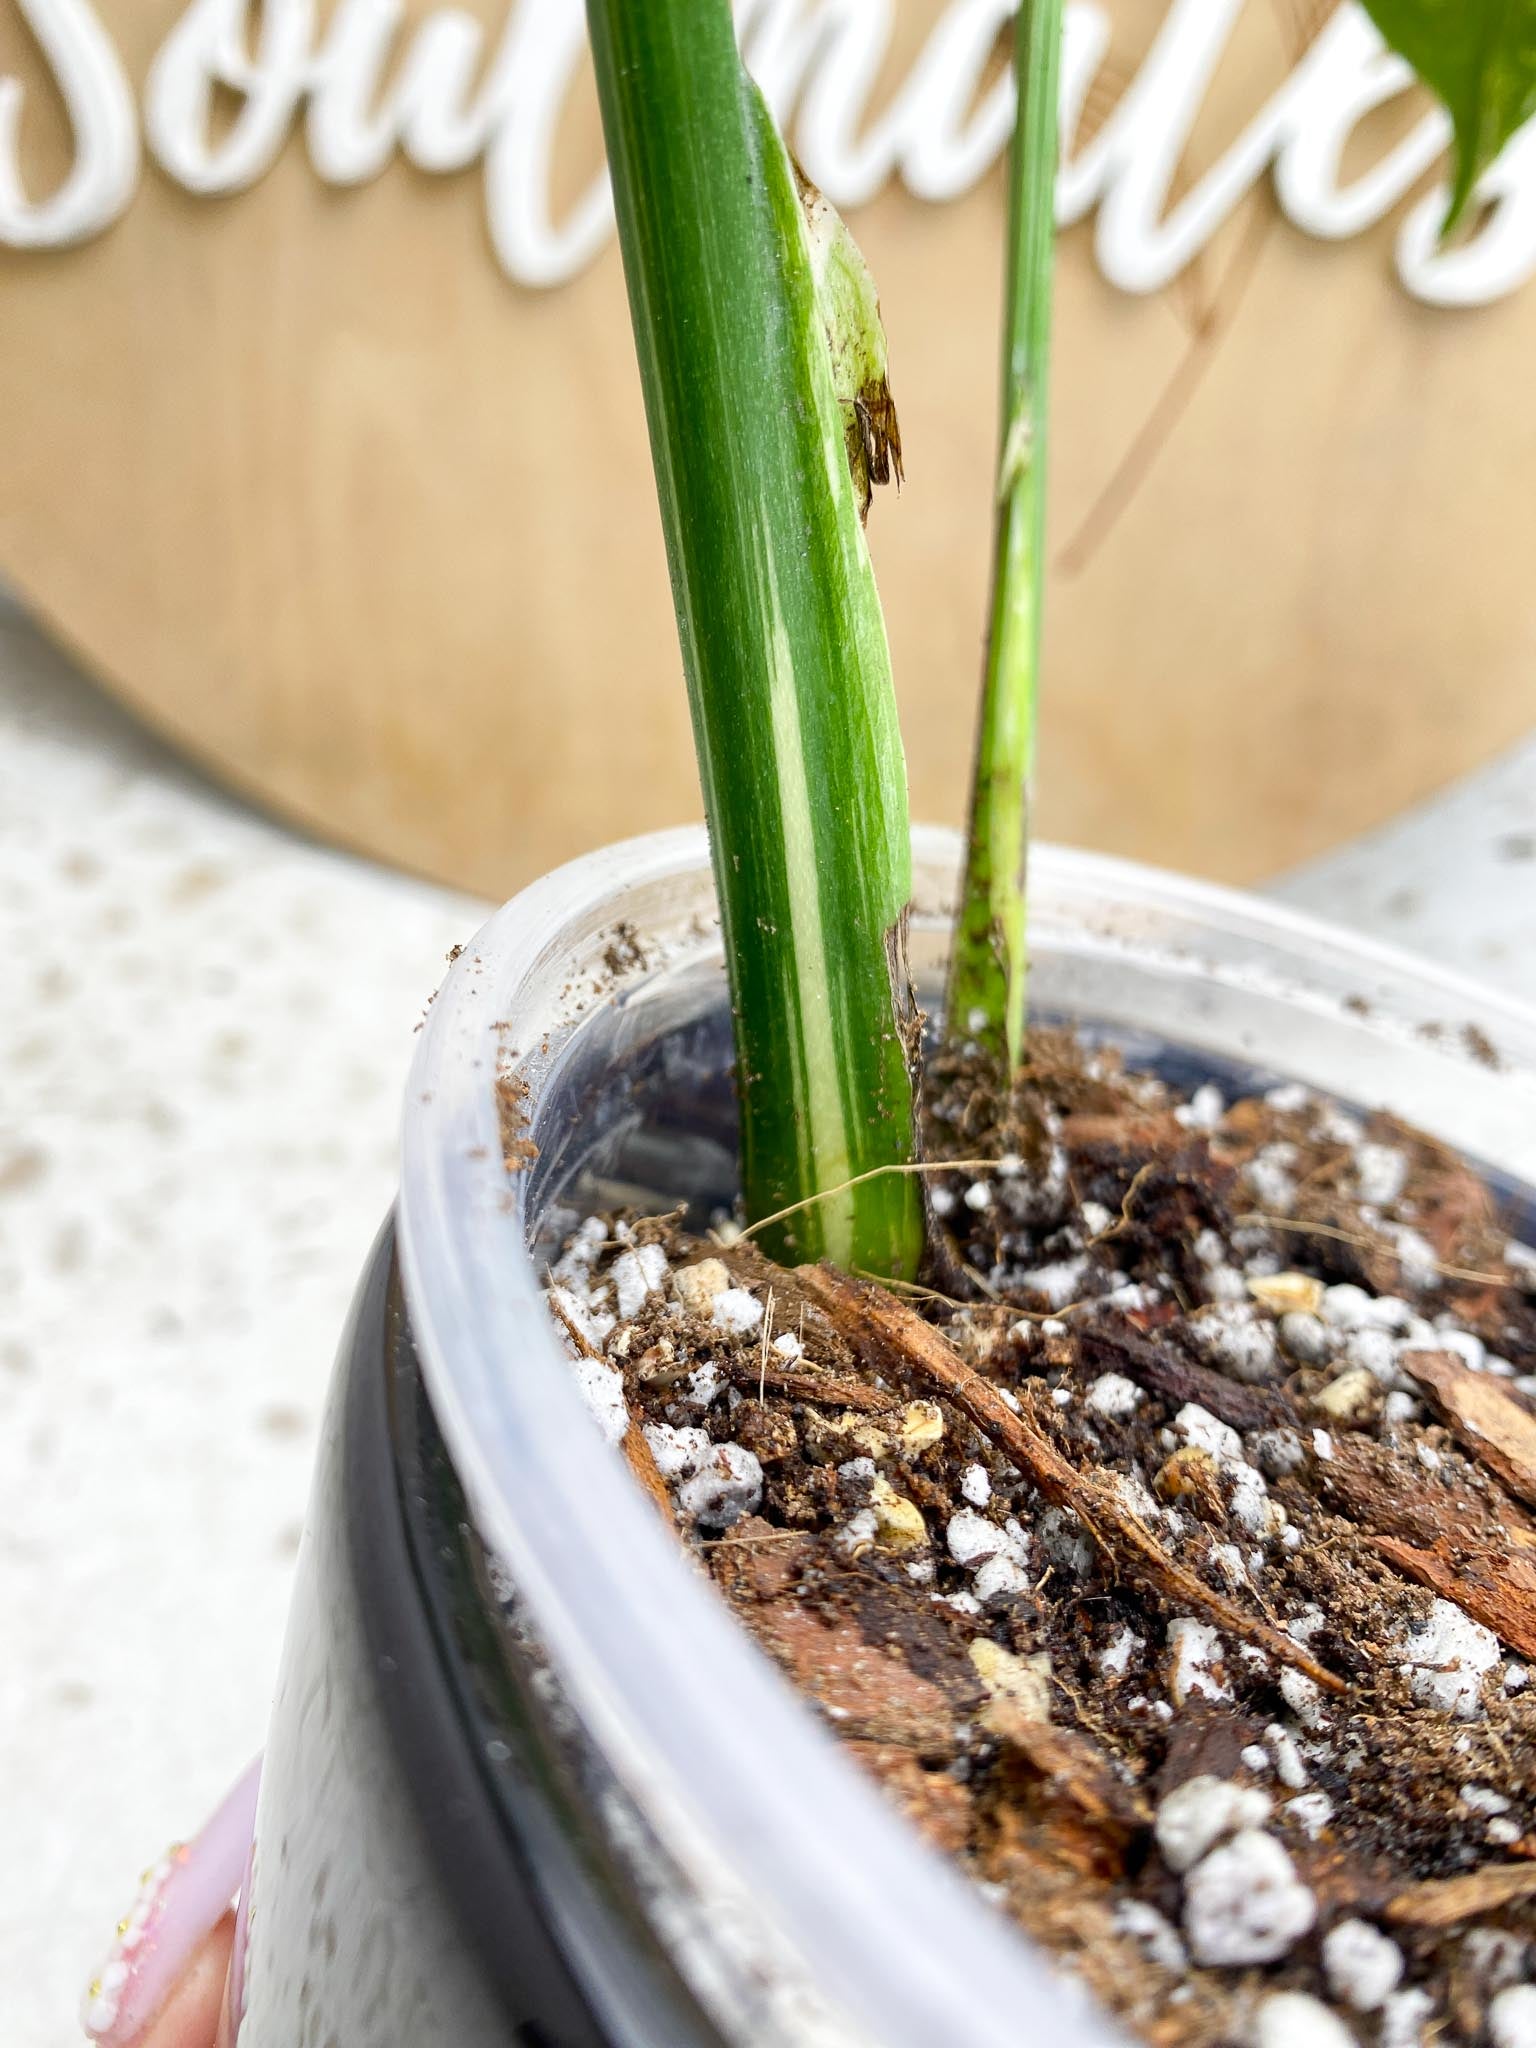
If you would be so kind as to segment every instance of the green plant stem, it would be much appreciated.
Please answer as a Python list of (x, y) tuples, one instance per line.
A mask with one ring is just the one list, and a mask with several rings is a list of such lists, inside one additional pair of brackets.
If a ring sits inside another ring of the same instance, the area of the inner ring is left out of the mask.
[[(886, 642), (846, 447), (852, 404), (839, 390), (802, 207), (786, 151), (738, 56), (728, 0), (589, 0), (589, 26), (718, 890), (735, 1022), (745, 1198), (750, 1219), (768, 1215), (914, 1153), (904, 942), (911, 876), (906, 784)], [(921, 1252), (921, 1206), (914, 1175), (885, 1173), (802, 1210), (768, 1236), (779, 1256), (832, 1260), (892, 1277), (910, 1275)]]
[(1052, 286), (1062, 0), (1022, 0), (1015, 27), (1019, 111), (1010, 156), (1009, 229), (992, 599), (985, 682), (973, 779), (962, 901), (950, 971), (947, 1017), (951, 1040), (975, 1040), (1011, 1077), (1024, 1050), (1027, 982), (1026, 878), (1044, 579), (1045, 439)]

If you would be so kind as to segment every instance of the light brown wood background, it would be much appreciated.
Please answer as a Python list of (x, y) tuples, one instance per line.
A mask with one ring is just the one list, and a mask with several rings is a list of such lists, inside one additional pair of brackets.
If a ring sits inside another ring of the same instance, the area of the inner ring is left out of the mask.
[[(327, 836), (497, 896), (584, 846), (697, 814), (686, 714), (616, 252), (552, 294), (511, 286), (492, 261), (479, 170), (432, 180), (397, 162), (369, 187), (327, 191), (295, 138), (254, 191), (214, 201), (190, 199), (148, 164), (133, 208), (108, 234), (73, 252), (0, 255), (0, 571), (130, 704), (241, 788)], [(1053, 531), (1040, 813), (1051, 834), (1225, 877), (1256, 878), (1368, 826), (1483, 760), (1535, 722), (1536, 288), (1485, 311), (1439, 313), (1410, 302), (1391, 272), (1392, 225), (1332, 247), (1302, 238), (1260, 193), (1178, 288), (1133, 301), (1100, 281), (1085, 225), (1062, 239), (1052, 461)], [(1002, 201), (997, 177), (957, 204), (931, 208), (893, 187), (853, 219), (881, 285), (909, 467), (906, 492), (877, 501), (870, 533), (889, 613), (918, 815), (957, 818), (962, 804), (983, 616)], [(1254, 0), (1189, 155), (1192, 171), (1226, 145), (1293, 60), (1292, 10)], [(28, 80), (25, 168), (40, 189), (64, 164), (64, 124), (8, 0), (0, 0), (0, 69)], [(100, 11), (137, 81), (178, 10), (176, 0), (101, 0)], [(562, 145), (562, 191), (578, 189), (594, 158), (594, 122), (583, 88)], [(1114, 71), (1128, 74), (1163, 8), (1119, 0)], [(903, 0), (894, 81), (938, 10)]]

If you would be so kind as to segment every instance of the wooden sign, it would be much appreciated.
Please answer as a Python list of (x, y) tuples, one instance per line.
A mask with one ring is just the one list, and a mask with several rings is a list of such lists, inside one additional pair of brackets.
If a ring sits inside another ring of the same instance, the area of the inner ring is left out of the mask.
[[(0, 571), (124, 698), (232, 781), (323, 834), (496, 896), (586, 846), (698, 813), (686, 712), (578, 0), (0, 0)], [(1042, 812), (1050, 833), (1230, 878), (1258, 877), (1372, 824), (1480, 762), (1536, 723), (1536, 613), (1527, 512), (1536, 473), (1536, 148), (1526, 130), (1485, 181), (1481, 216), (1454, 249), (1435, 248), (1446, 129), (1357, 9), (1289, 0), (1078, 0), (1068, 8)], [(870, 534), (889, 619), (919, 816), (955, 818), (963, 801), (984, 615), (1005, 147), (1011, 119), (1001, 0), (746, 0), (743, 42), (809, 173), (848, 214), (882, 287), (908, 487), (876, 502)]]

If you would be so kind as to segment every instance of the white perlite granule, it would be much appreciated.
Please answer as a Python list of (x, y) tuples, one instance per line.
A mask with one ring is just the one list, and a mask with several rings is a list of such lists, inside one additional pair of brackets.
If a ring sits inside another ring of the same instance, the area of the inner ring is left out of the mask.
[(1325, 1289), (1319, 1312), (1324, 1322), (1335, 1328), (1349, 1329), (1365, 1326), (1379, 1321), (1376, 1300), (1362, 1288), (1352, 1283), (1337, 1283)]
[(1264, 1100), (1269, 1107), (1283, 1114), (1295, 1113), (1305, 1109), (1312, 1100), (1311, 1093), (1304, 1083), (1294, 1081), (1277, 1084), (1265, 1091)]
[(1330, 1354), (1332, 1343), (1327, 1327), (1318, 1315), (1306, 1310), (1293, 1310), (1282, 1315), (1277, 1326), (1281, 1343), (1290, 1356), (1302, 1364), (1321, 1364)]
[(1397, 1378), (1398, 1343), (1387, 1331), (1365, 1326), (1348, 1334), (1343, 1347), (1343, 1356), (1351, 1366), (1363, 1370), (1384, 1386), (1391, 1386)]
[(1364, 1138), (1364, 1128), (1358, 1117), (1335, 1104), (1325, 1103), (1320, 1106), (1315, 1118), (1314, 1128), (1317, 1136), (1354, 1149)]
[(1403, 1283), (1411, 1290), (1421, 1292), (1434, 1286), (1440, 1276), (1440, 1265), (1432, 1245), (1417, 1231), (1402, 1225), (1383, 1225), (1383, 1234), (1392, 1241), (1398, 1257)]
[(998, 1162), (998, 1198), (1019, 1223), (1036, 1226), (1060, 1223), (1066, 1212), (1071, 1194), (1066, 1150), (1058, 1143), (1053, 1142), (1043, 1168), (1029, 1173), (1023, 1172), (1022, 1158), (1015, 1165)]
[(1481, 1714), (1482, 1680), (1502, 1661), (1497, 1637), (1451, 1601), (1437, 1597), (1424, 1621), (1410, 1629), (1398, 1645), (1415, 1701), (1466, 1721)]
[(1488, 1815), (1500, 1815), (1508, 1812), (1512, 1803), (1510, 1799), (1488, 1787), (1473, 1783), (1463, 1785), (1460, 1789), (1460, 1798), (1469, 1807), (1475, 1811)]
[(1118, 1308), (1130, 1314), (1138, 1314), (1159, 1305), (1164, 1298), (1159, 1287), (1149, 1283), (1126, 1282), (1112, 1286), (1099, 1300), (1100, 1309)]
[(1316, 1840), (1333, 1817), (1333, 1802), (1325, 1792), (1317, 1791), (1301, 1795), (1286, 1802), (1282, 1809), (1283, 1817), (1303, 1829), (1310, 1840)]
[(1182, 1708), (1192, 1696), (1215, 1702), (1229, 1701), (1234, 1697), (1231, 1689), (1217, 1674), (1215, 1668), (1223, 1662), (1223, 1645), (1216, 1628), (1191, 1617), (1179, 1617), (1169, 1624), (1167, 1635), (1169, 1654), (1169, 1690), (1175, 1706)]
[(1266, 1480), (1257, 1468), (1238, 1458), (1226, 1462), (1226, 1476), (1231, 1489), (1229, 1505), (1233, 1519), (1244, 1532), (1253, 1537), (1277, 1534), (1285, 1525), (1287, 1518), (1284, 1509), (1269, 1500)]
[(959, 1511), (950, 1518), (946, 1531), (946, 1543), (950, 1556), (956, 1563), (968, 1568), (1003, 1550), (1007, 1541), (1001, 1528), (976, 1512), (968, 1509)]
[(1358, 1147), (1354, 1161), (1358, 1199), (1379, 1208), (1390, 1206), (1399, 1199), (1406, 1185), (1409, 1161), (1400, 1147), (1367, 1141)]
[(1100, 1670), (1108, 1676), (1124, 1676), (1133, 1655), (1145, 1647), (1145, 1640), (1127, 1626), (1122, 1628), (1115, 1641), (1101, 1652), (1098, 1659)]
[(1322, 1940), (1322, 1961), (1331, 1995), (1361, 2013), (1379, 2009), (1397, 1988), (1404, 1972), (1404, 1955), (1396, 1943), (1367, 1921), (1351, 1918), (1337, 1923)]
[(1080, 1257), (1047, 1265), (1024, 1272), (1019, 1283), (1026, 1292), (1040, 1296), (1051, 1309), (1062, 1309), (1074, 1301), (1083, 1282), (1087, 1267), (1087, 1261)]
[(1468, 1932), (1462, 1943), (1462, 1964), (1471, 1972), (1478, 1990), (1486, 1997), (1495, 1992), (1525, 1979), (1529, 1946), (1526, 1939), (1505, 1929), (1476, 1928)]
[(874, 1546), (879, 1532), (877, 1519), (873, 1508), (866, 1507), (855, 1514), (835, 1535), (833, 1540), (846, 1555), (853, 1556)]
[(601, 1360), (583, 1356), (572, 1359), (572, 1367), (583, 1401), (609, 1445), (616, 1445), (624, 1438), (629, 1421), (622, 1376), (618, 1370)]
[(1174, 1430), (1194, 1447), (1205, 1451), (1218, 1462), (1242, 1458), (1242, 1438), (1237, 1431), (1197, 1403), (1186, 1403), (1174, 1417)]
[(677, 1427), (664, 1423), (646, 1423), (642, 1432), (661, 1477), (670, 1483), (691, 1476), (709, 1454), (712, 1447), (707, 1431), (697, 1427)]
[(1081, 1522), (1069, 1507), (1053, 1507), (1040, 1517), (1037, 1527), (1037, 1542), (1046, 1559), (1061, 1571), (1080, 1577), (1090, 1569), (1095, 1554), (1091, 1539), (1084, 1532)]
[(1232, 1265), (1222, 1264), (1208, 1269), (1205, 1278), (1205, 1294), (1208, 1303), (1228, 1303), (1245, 1301), (1248, 1297), (1248, 1284), (1244, 1272)]
[(677, 1490), (678, 1509), (701, 1527), (724, 1530), (758, 1507), (761, 1499), (764, 1472), (756, 1455), (733, 1441), (716, 1445), (713, 1454)]
[(1166, 1517), (1166, 1513), (1153, 1495), (1139, 1471), (1108, 1475), (1114, 1490), (1124, 1505), (1141, 1520), (1151, 1526), (1162, 1516)]
[(1094, 1413), (1110, 1420), (1125, 1420), (1132, 1417), (1144, 1398), (1142, 1391), (1134, 1382), (1117, 1373), (1107, 1372), (1094, 1381), (1085, 1395), (1085, 1405)]
[(985, 1560), (976, 1571), (972, 1582), (974, 1593), (984, 1607), (996, 1603), (1001, 1603), (1026, 1590), (1029, 1584), (1029, 1575), (1022, 1551), (1017, 1549), (1006, 1553), (999, 1553)]
[(1173, 1974), (1182, 1974), (1187, 1969), (1188, 1959), (1184, 1943), (1171, 1923), (1154, 1906), (1135, 1900), (1124, 1900), (1115, 1905), (1113, 1918), (1116, 1929), (1141, 1943), (1149, 1960)]
[(1294, 1430), (1280, 1428), (1263, 1432), (1254, 1439), (1253, 1447), (1260, 1469), (1271, 1479), (1281, 1478), (1300, 1468), (1305, 1463), (1305, 1453), (1300, 1439)]
[(747, 1290), (730, 1286), (714, 1296), (711, 1306), (711, 1322), (729, 1335), (750, 1335), (761, 1326), (764, 1315), (763, 1305)]
[(589, 1348), (599, 1350), (614, 1328), (616, 1319), (613, 1315), (594, 1311), (587, 1300), (584, 1286), (580, 1296), (568, 1286), (554, 1286), (548, 1291), (552, 1307), (567, 1321)]
[(1225, 1111), (1225, 1103), (1221, 1090), (1213, 1084), (1207, 1082), (1196, 1089), (1187, 1104), (1177, 1107), (1174, 1112), (1176, 1120), (1187, 1129), (1213, 1131), (1221, 1121)]
[(1002, 1528), (970, 1509), (961, 1510), (951, 1517), (946, 1529), (946, 1545), (952, 1560), (973, 1572), (973, 1594), (981, 1604), (1000, 1602), (1024, 1590), (1029, 1583), (1028, 1564), (1029, 1539), (1015, 1519), (1010, 1517)]
[(1280, 1960), (1312, 1927), (1316, 1917), (1315, 1895), (1298, 1879), (1290, 1856), (1280, 1844), (1262, 1832), (1246, 1830), (1205, 1857), (1186, 1877), (1183, 1923), (1194, 1960), (1207, 1966), (1236, 1968)]
[(1197, 1258), (1205, 1268), (1210, 1269), (1226, 1265), (1228, 1256), (1227, 1246), (1221, 1234), (1207, 1226), (1198, 1232), (1193, 1243), (1193, 1249)]
[(1417, 1986), (1391, 1994), (1381, 2009), (1376, 2048), (1425, 2048), (1427, 2027), (1434, 2014), (1434, 2003), (1430, 1994)]
[(1488, 2005), (1487, 2028), (1491, 2048), (1536, 2048), (1536, 1986), (1521, 1984), (1499, 1991)]
[(1251, 2037), (1252, 2048), (1357, 2048), (1356, 2036), (1325, 2004), (1308, 1994), (1296, 1992), (1281, 1992), (1265, 1997), (1255, 2012)]
[(1447, 1351), (1456, 1356), (1472, 1371), (1486, 1370), (1487, 1354), (1485, 1343), (1473, 1333), (1452, 1327), (1435, 1330), (1432, 1336), (1406, 1343), (1403, 1348), (1406, 1352)]
[(669, 1271), (666, 1255), (661, 1246), (652, 1244), (624, 1251), (613, 1262), (608, 1275), (614, 1286), (617, 1309), (620, 1317), (627, 1321), (638, 1315), (649, 1295), (662, 1289)]
[(1295, 1144), (1282, 1140), (1265, 1145), (1243, 1169), (1244, 1176), (1262, 1206), (1281, 1216), (1288, 1214), (1297, 1194), (1295, 1179), (1289, 1170), (1297, 1157)]
[(985, 1468), (977, 1461), (966, 1466), (960, 1481), (960, 1491), (965, 1500), (977, 1508), (985, 1506), (991, 1495), (991, 1481)]
[(606, 1226), (600, 1217), (587, 1217), (576, 1230), (562, 1255), (551, 1270), (551, 1280), (585, 1297), (590, 1281), (590, 1270), (599, 1257), (607, 1236)]
[(1322, 1691), (1315, 1681), (1293, 1667), (1288, 1666), (1280, 1673), (1279, 1686), (1283, 1698), (1304, 1729), (1317, 1733), (1328, 1725), (1328, 1718), (1324, 1707)]
[(707, 1361), (690, 1372), (679, 1394), (679, 1403), (682, 1407), (703, 1410), (709, 1408), (717, 1397), (724, 1383), (720, 1369), (711, 1361)]
[(1248, 1302), (1223, 1302), (1187, 1322), (1187, 1335), (1208, 1362), (1244, 1383), (1259, 1384), (1275, 1379), (1278, 1369), (1275, 1327), (1270, 1321), (1259, 1319)]
[[(1238, 1588), (1247, 1583), (1247, 1568), (1240, 1549), (1235, 1544), (1217, 1544), (1212, 1547), (1211, 1556), (1213, 1562), (1231, 1587)], [(1238, 1655), (1247, 1656), (1252, 1646), (1240, 1645)], [(1262, 1568), (1262, 1555), (1255, 1552)]]
[(1162, 1858), (1169, 1868), (1181, 1874), (1192, 1868), (1219, 1840), (1249, 1828), (1260, 1828), (1269, 1818), (1273, 1805), (1267, 1793), (1204, 1773), (1190, 1779), (1170, 1793), (1158, 1806), (1153, 1829)]

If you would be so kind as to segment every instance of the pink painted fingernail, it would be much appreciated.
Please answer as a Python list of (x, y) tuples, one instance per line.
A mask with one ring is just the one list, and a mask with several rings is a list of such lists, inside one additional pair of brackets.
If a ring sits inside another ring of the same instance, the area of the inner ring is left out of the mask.
[(248, 1850), (244, 1873), (241, 1880), (230, 1963), (226, 1984), (226, 2009), (228, 2021), (228, 2037), (231, 2044), (237, 2040), (245, 2009), (245, 1976), (249, 1925), (254, 1909), (252, 1894), (255, 1847), (254, 1835)]
[(159, 1862), (143, 1873), (132, 1909), (118, 1924), (112, 1950), (86, 1990), (81, 2017), (86, 2035), (106, 2048), (128, 2048), (160, 2010), (197, 1949), (227, 1911), (248, 1864), (252, 1846), (260, 1761), (253, 1763), (192, 1842), (174, 1845)]

